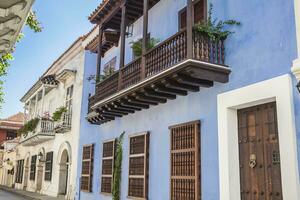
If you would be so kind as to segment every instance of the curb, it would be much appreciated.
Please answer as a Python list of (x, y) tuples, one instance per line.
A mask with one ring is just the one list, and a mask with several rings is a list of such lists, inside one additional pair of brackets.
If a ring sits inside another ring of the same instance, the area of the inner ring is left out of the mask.
[(0, 186), (0, 190), (2, 190), (9, 193), (16, 195), (20, 197), (23, 197), (24, 199), (31, 200), (42, 200), (42, 199), (29, 196), (25, 194), (23, 194), (19, 192), (15, 191), (11, 188), (7, 188), (7, 187)]

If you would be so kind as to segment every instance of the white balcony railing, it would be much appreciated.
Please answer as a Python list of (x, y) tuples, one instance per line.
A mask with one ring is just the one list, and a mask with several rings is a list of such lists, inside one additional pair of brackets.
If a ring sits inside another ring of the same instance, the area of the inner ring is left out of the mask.
[(70, 112), (66, 112), (65, 114), (64, 112), (61, 118), (61, 120), (56, 123), (55, 128), (54, 128), (56, 133), (63, 133), (67, 132), (71, 130), (72, 122), (72, 113)]
[(54, 128), (54, 124), (52, 120), (48, 119), (40, 119), (36, 128), (35, 131), (31, 132), (30, 132), (26, 135), (22, 135), (20, 142), (21, 143), (25, 146), (33, 146), (44, 142), (50, 140), (54, 139), (55, 135)]

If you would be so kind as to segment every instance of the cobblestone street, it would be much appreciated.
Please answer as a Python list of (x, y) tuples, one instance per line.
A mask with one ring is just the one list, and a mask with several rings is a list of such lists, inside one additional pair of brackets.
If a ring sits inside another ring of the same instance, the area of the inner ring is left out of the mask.
[(2, 190), (0, 190), (0, 200), (24, 200), (24, 198), (17, 195), (12, 194), (4, 191)]

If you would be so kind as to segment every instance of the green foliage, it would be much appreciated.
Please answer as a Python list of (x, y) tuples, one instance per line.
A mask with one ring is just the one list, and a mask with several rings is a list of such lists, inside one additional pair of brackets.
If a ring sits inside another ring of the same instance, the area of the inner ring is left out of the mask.
[[(130, 43), (135, 57), (139, 57), (142, 56), (142, 39), (139, 40), (134, 42), (132, 42)], [(148, 41), (147, 46), (147, 50), (152, 49), (156, 44), (160, 42), (160, 40), (158, 39), (152, 38)]]
[(42, 29), (41, 24), (37, 19), (35, 11), (30, 11), (30, 12), (26, 21), (26, 25), (32, 30), (37, 33), (37, 32), (41, 32), (43, 28)]
[(86, 79), (89, 81), (94, 81), (91, 83), (95, 84), (99, 83), (112, 75), (116, 72), (114, 68), (109, 68), (108, 70), (104, 71), (104, 75), (101, 74), (100, 76), (92, 75), (91, 75)]
[(123, 140), (125, 132), (123, 132), (119, 137), (117, 141), (116, 152), (115, 157), (114, 168), (113, 179), (112, 194), (113, 200), (120, 200), (120, 192), (121, 180), (122, 162), (123, 150), (122, 148)]
[(60, 120), (62, 116), (62, 114), (67, 112), (68, 111), (66, 107), (62, 106), (62, 107), (57, 108), (59, 109), (55, 109), (57, 110), (53, 113), (52, 120), (56, 122)]
[(226, 30), (225, 31), (226, 26), (240, 26), (241, 24), (240, 22), (233, 20), (228, 20), (224, 21), (212, 18), (213, 5), (211, 3), (210, 6), (208, 14), (208, 19), (207, 21), (203, 21), (199, 23), (194, 26), (194, 30), (202, 34), (204, 34), (208, 36), (211, 40), (215, 41), (224, 40), (230, 35), (234, 33), (234, 32)]
[(21, 135), (21, 133), (24, 137), (28, 137), (27, 136), (29, 132), (34, 132), (38, 124), (40, 119), (38, 118), (34, 118), (25, 123), (23, 127), (18, 131), (19, 135)]

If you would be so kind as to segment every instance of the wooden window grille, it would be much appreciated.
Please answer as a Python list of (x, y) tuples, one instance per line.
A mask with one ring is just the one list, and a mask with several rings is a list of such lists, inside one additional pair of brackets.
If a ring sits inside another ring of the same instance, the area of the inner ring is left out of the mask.
[[(194, 10), (193, 12), (194, 18), (193, 20), (195, 24), (200, 22), (204, 20), (205, 20), (206, 16), (206, 0), (195, 0), (193, 4)], [(182, 30), (186, 28), (187, 24), (187, 16), (186, 7), (181, 10), (180, 10), (178, 14), (179, 30)]]
[(53, 152), (48, 152), (46, 155), (45, 170), (45, 178), (43, 178), (47, 181), (51, 181), (52, 179), (52, 174), (53, 158)]
[(94, 145), (92, 144), (93, 145), (88, 145), (83, 147), (82, 164), (81, 183), (81, 191), (90, 192), (92, 192), (93, 171), (94, 153)]
[(138, 198), (144, 199), (148, 199), (148, 181), (149, 151), (149, 133), (144, 133), (141, 135), (135, 135), (137, 136), (130, 137), (129, 162), (129, 181), (128, 196)]
[(199, 200), (201, 191), (200, 190), (200, 126), (200, 122), (196, 121), (170, 127), (171, 137), (171, 196), (171, 200), (177, 200), (181, 199), (188, 200)]
[(23, 174), (24, 164), (24, 160), (18, 160), (17, 163), (17, 169), (16, 173), (15, 182), (21, 184), (23, 179)]
[(35, 180), (36, 168), (37, 155), (35, 155), (31, 157), (30, 173), (30, 180), (34, 180), (33, 181)]
[(108, 193), (108, 194), (112, 193), (112, 186), (113, 174), (114, 164), (115, 146), (115, 140), (111, 140), (113, 141), (108, 141), (103, 143), (103, 147), (102, 164), (102, 168), (101, 187), (101, 192), (104, 193)]

